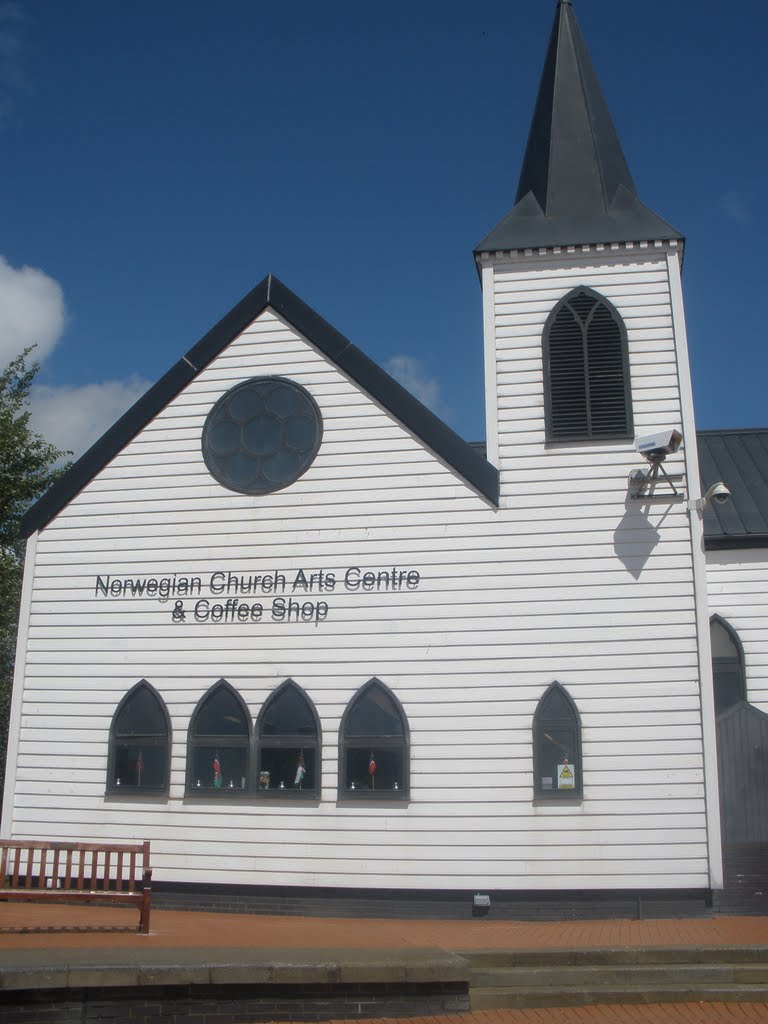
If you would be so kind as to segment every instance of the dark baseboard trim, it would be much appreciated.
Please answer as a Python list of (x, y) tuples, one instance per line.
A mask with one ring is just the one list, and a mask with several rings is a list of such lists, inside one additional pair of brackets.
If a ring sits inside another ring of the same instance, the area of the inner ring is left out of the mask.
[(712, 892), (706, 889), (640, 890), (482, 891), (490, 900), (490, 906), (475, 908), (474, 901), (475, 891), (365, 889), (256, 886), (170, 882), (155, 882), (153, 886), (153, 908), (166, 909), (323, 917), (431, 919), (460, 919), (486, 915), (494, 919), (531, 921), (562, 920), (712, 917)]

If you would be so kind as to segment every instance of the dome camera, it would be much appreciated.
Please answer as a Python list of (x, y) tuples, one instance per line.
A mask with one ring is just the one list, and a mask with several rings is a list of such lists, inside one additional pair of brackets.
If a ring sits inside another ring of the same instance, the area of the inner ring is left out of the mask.
[(722, 482), (717, 482), (709, 488), (704, 497), (705, 504), (711, 501), (722, 505), (729, 501), (731, 493), (728, 487)]

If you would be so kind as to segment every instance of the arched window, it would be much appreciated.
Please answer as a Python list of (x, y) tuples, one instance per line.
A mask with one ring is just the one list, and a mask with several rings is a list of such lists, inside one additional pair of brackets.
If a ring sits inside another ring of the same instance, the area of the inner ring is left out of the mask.
[(339, 794), (340, 798), (403, 799), (409, 796), (409, 750), (410, 742), (407, 718), (398, 700), (382, 682), (374, 678), (358, 691), (346, 708), (340, 727)]
[(187, 761), (187, 791), (209, 795), (241, 792), (249, 788), (251, 723), (249, 714), (239, 695), (223, 678), (209, 690), (200, 701), (192, 716), (189, 729)]
[(162, 793), (168, 792), (171, 727), (165, 704), (152, 686), (145, 680), (140, 680), (122, 699), (115, 712), (110, 729), (107, 780), (107, 792), (125, 792)]
[(747, 697), (743, 650), (738, 636), (731, 626), (716, 615), (711, 618), (710, 627), (714, 684), (715, 710), (718, 715), (741, 702), (746, 701)]
[(262, 708), (257, 725), (258, 760), (257, 773), (257, 786), (261, 792), (277, 792), (283, 795), (318, 795), (320, 787), (320, 729), (315, 709), (303, 690), (292, 680), (287, 680), (270, 697)]
[(631, 437), (633, 432), (630, 381), (626, 331), (620, 315), (606, 299), (590, 289), (581, 287), (566, 295), (553, 310), (546, 323), (543, 336), (544, 358), (546, 431), (548, 441)]
[(540, 700), (533, 718), (534, 790), (536, 798), (581, 798), (582, 792), (581, 726), (577, 709), (569, 694), (558, 682), (551, 684)]

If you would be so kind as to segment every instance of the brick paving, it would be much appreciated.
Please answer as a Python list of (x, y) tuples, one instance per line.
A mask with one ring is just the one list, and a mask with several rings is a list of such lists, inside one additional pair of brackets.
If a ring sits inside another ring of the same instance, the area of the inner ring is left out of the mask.
[[(718, 917), (709, 919), (568, 921), (535, 923), (481, 919), (453, 920), (416, 920), (309, 918), (153, 910), (151, 933), (145, 937), (135, 932), (138, 915), (134, 908), (0, 903), (0, 964), (5, 950), (39, 950), (40, 962), (45, 964), (46, 949), (93, 949), (95, 961), (103, 949), (146, 950), (148, 964), (160, 949), (199, 949), (203, 961), (207, 951), (239, 948), (270, 949), (375, 949), (436, 948), (446, 950), (643, 947), (730, 945), (741, 946), (768, 945), (768, 917)], [(542, 1009), (480, 1011), (436, 1017), (398, 1018), (398, 1024), (641, 1024), (739, 1024), (750, 1021), (768, 1022), (768, 1003), (732, 1003), (674, 1003), (622, 1006), (603, 1005)]]
[(109, 908), (52, 904), (0, 903), (0, 949), (61, 947), (166, 948), (328, 948), (380, 949), (437, 948), (449, 950), (695, 946), (710, 945), (768, 945), (768, 917), (718, 917), (706, 919), (601, 920), (552, 922), (495, 921), (491, 918), (456, 920), (415, 920), (300, 917), (152, 910), (150, 935), (144, 936), (135, 933), (139, 913), (133, 908)]

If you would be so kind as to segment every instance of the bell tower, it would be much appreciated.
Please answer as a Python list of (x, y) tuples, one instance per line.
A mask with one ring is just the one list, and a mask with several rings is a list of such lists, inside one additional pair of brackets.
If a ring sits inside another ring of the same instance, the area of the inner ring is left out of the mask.
[[(672, 699), (687, 701), (696, 720), (702, 758), (697, 770), (706, 795), (708, 878), (713, 889), (722, 885), (714, 710), (701, 515), (695, 504), (701, 493), (681, 281), (683, 235), (641, 202), (570, 1), (558, 0), (514, 205), (474, 250), (483, 290), (488, 458), (499, 469), (500, 515), (508, 530), (507, 557), (525, 567), (518, 577), (546, 594), (546, 609), (563, 613), (562, 626), (585, 641), (573, 645), (563, 671), (572, 682), (569, 693), (592, 700), (594, 680), (606, 664), (622, 699), (636, 698), (652, 717)], [(635, 439), (665, 431), (682, 434), (682, 446), (664, 463), (677, 488), (642, 500), (628, 489), (628, 474), (644, 467)], [(643, 726), (622, 722), (642, 749)], [(681, 673), (671, 668), (681, 656), (691, 668)], [(648, 656), (648, 629), (654, 631), (654, 656)], [(666, 674), (665, 693), (658, 692), (658, 679)], [(593, 756), (585, 752), (585, 774)]]
[[(525, 423), (525, 448), (569, 439), (568, 433), (552, 428), (552, 418), (568, 401), (557, 389), (567, 386), (563, 374), (582, 374), (587, 380), (587, 395), (571, 395), (588, 419), (601, 415), (599, 406), (627, 391), (624, 430), (614, 430), (613, 440), (629, 437), (633, 423), (641, 432), (655, 425), (655, 412), (633, 400), (633, 346), (649, 336), (630, 333), (640, 319), (652, 321), (639, 329), (661, 326), (662, 307), (668, 311), (670, 295), (663, 302), (646, 287), (669, 273), (665, 268), (670, 256), (676, 263), (674, 276), (678, 277), (684, 237), (641, 202), (570, 1), (559, 0), (542, 74), (513, 208), (474, 250), (483, 285), (486, 351), (487, 429), (489, 457), (502, 471), (514, 455), (516, 439), (509, 433), (508, 399), (520, 392), (530, 413)], [(595, 314), (614, 323), (613, 330), (630, 332), (612, 353), (601, 351), (599, 324), (593, 324)], [(543, 331), (556, 303), (573, 292), (553, 331)], [(590, 311), (577, 296), (577, 290), (591, 289), (598, 299)], [(530, 375), (509, 376), (514, 361), (523, 359)], [(643, 295), (648, 295), (646, 317), (637, 318)], [(592, 442), (599, 436), (588, 427), (580, 439)], [(608, 378), (614, 369), (620, 372), (613, 389)], [(579, 430), (574, 426), (569, 440), (580, 440)], [(580, 344), (585, 351), (580, 359), (574, 349)]]

